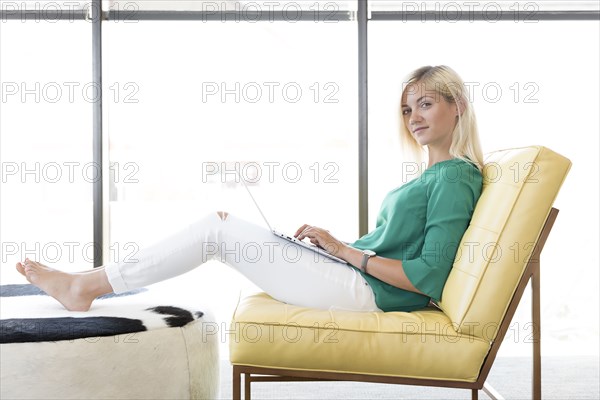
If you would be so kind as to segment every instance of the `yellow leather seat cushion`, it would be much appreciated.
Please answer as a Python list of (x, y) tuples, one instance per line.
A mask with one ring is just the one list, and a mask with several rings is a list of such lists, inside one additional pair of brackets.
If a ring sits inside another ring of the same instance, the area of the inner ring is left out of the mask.
[(234, 314), (230, 342), (230, 359), (233, 364), (270, 368), (293, 369), (438, 379), (473, 382), (477, 377), (484, 359), (490, 348), (490, 341), (456, 332), (456, 328), (444, 313), (433, 308), (412, 312), (372, 312), (360, 313), (344, 311), (331, 311), (300, 307), (279, 302), (262, 293), (241, 299)]

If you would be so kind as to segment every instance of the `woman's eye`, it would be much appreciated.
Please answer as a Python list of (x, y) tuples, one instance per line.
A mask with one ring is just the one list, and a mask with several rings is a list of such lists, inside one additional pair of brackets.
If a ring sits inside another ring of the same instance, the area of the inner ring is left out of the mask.
[(402, 109), (402, 114), (404, 115), (408, 115), (406, 114), (410, 113), (410, 109), (404, 109), (403, 111)]
[(432, 104), (429, 102), (423, 102), (422, 104), (421, 102), (421, 107), (425, 108), (430, 106)]

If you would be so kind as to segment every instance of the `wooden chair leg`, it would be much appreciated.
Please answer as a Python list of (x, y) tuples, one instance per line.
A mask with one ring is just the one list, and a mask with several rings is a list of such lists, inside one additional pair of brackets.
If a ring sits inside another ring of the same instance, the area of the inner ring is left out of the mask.
[(473, 400), (478, 400), (478, 389), (472, 389), (471, 395), (472, 399)]
[(233, 400), (241, 400), (241, 374), (238, 366), (234, 365), (233, 368), (233, 374), (232, 383), (233, 381), (232, 396)]
[(536, 265), (534, 265), (533, 272), (531, 279), (532, 289), (532, 310), (533, 332), (533, 364), (532, 387), (532, 395), (534, 400), (541, 400), (542, 396), (541, 389), (541, 332), (540, 297), (540, 269), (539, 260), (536, 260)]
[(245, 373), (244, 376), (245, 389), (244, 392), (244, 399), (247, 400), (251, 400), (251, 374), (249, 373)]

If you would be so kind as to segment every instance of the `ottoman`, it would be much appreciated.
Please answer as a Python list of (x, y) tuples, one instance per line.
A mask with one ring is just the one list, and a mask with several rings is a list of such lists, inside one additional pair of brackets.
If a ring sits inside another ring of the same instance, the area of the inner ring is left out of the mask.
[(218, 341), (215, 335), (207, 335), (207, 326), (215, 324), (212, 316), (205, 310), (199, 310), (166, 301), (157, 301), (151, 290), (143, 289), (117, 295), (108, 295), (98, 298), (89, 312), (70, 312), (65, 310), (53, 299), (31, 285), (2, 285), (0, 289), (0, 398), (5, 399), (205, 399), (218, 397), (219, 383), (219, 362)]

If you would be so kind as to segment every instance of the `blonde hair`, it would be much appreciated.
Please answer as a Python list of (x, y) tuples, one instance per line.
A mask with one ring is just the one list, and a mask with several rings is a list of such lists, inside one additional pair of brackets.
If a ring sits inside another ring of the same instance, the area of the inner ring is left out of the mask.
[[(483, 154), (479, 138), (475, 114), (473, 107), (469, 101), (468, 91), (463, 81), (455, 71), (444, 65), (438, 66), (425, 66), (417, 69), (408, 75), (404, 83), (401, 99), (403, 99), (407, 88), (412, 85), (421, 84), (428, 90), (434, 91), (449, 103), (457, 104), (459, 110), (457, 123), (452, 134), (452, 138), (449, 152), (452, 157), (461, 159), (472, 163), (481, 171), (483, 167)], [(417, 161), (422, 162), (426, 153), (425, 148), (417, 142), (405, 124), (400, 106), (400, 138), (404, 148)]]

